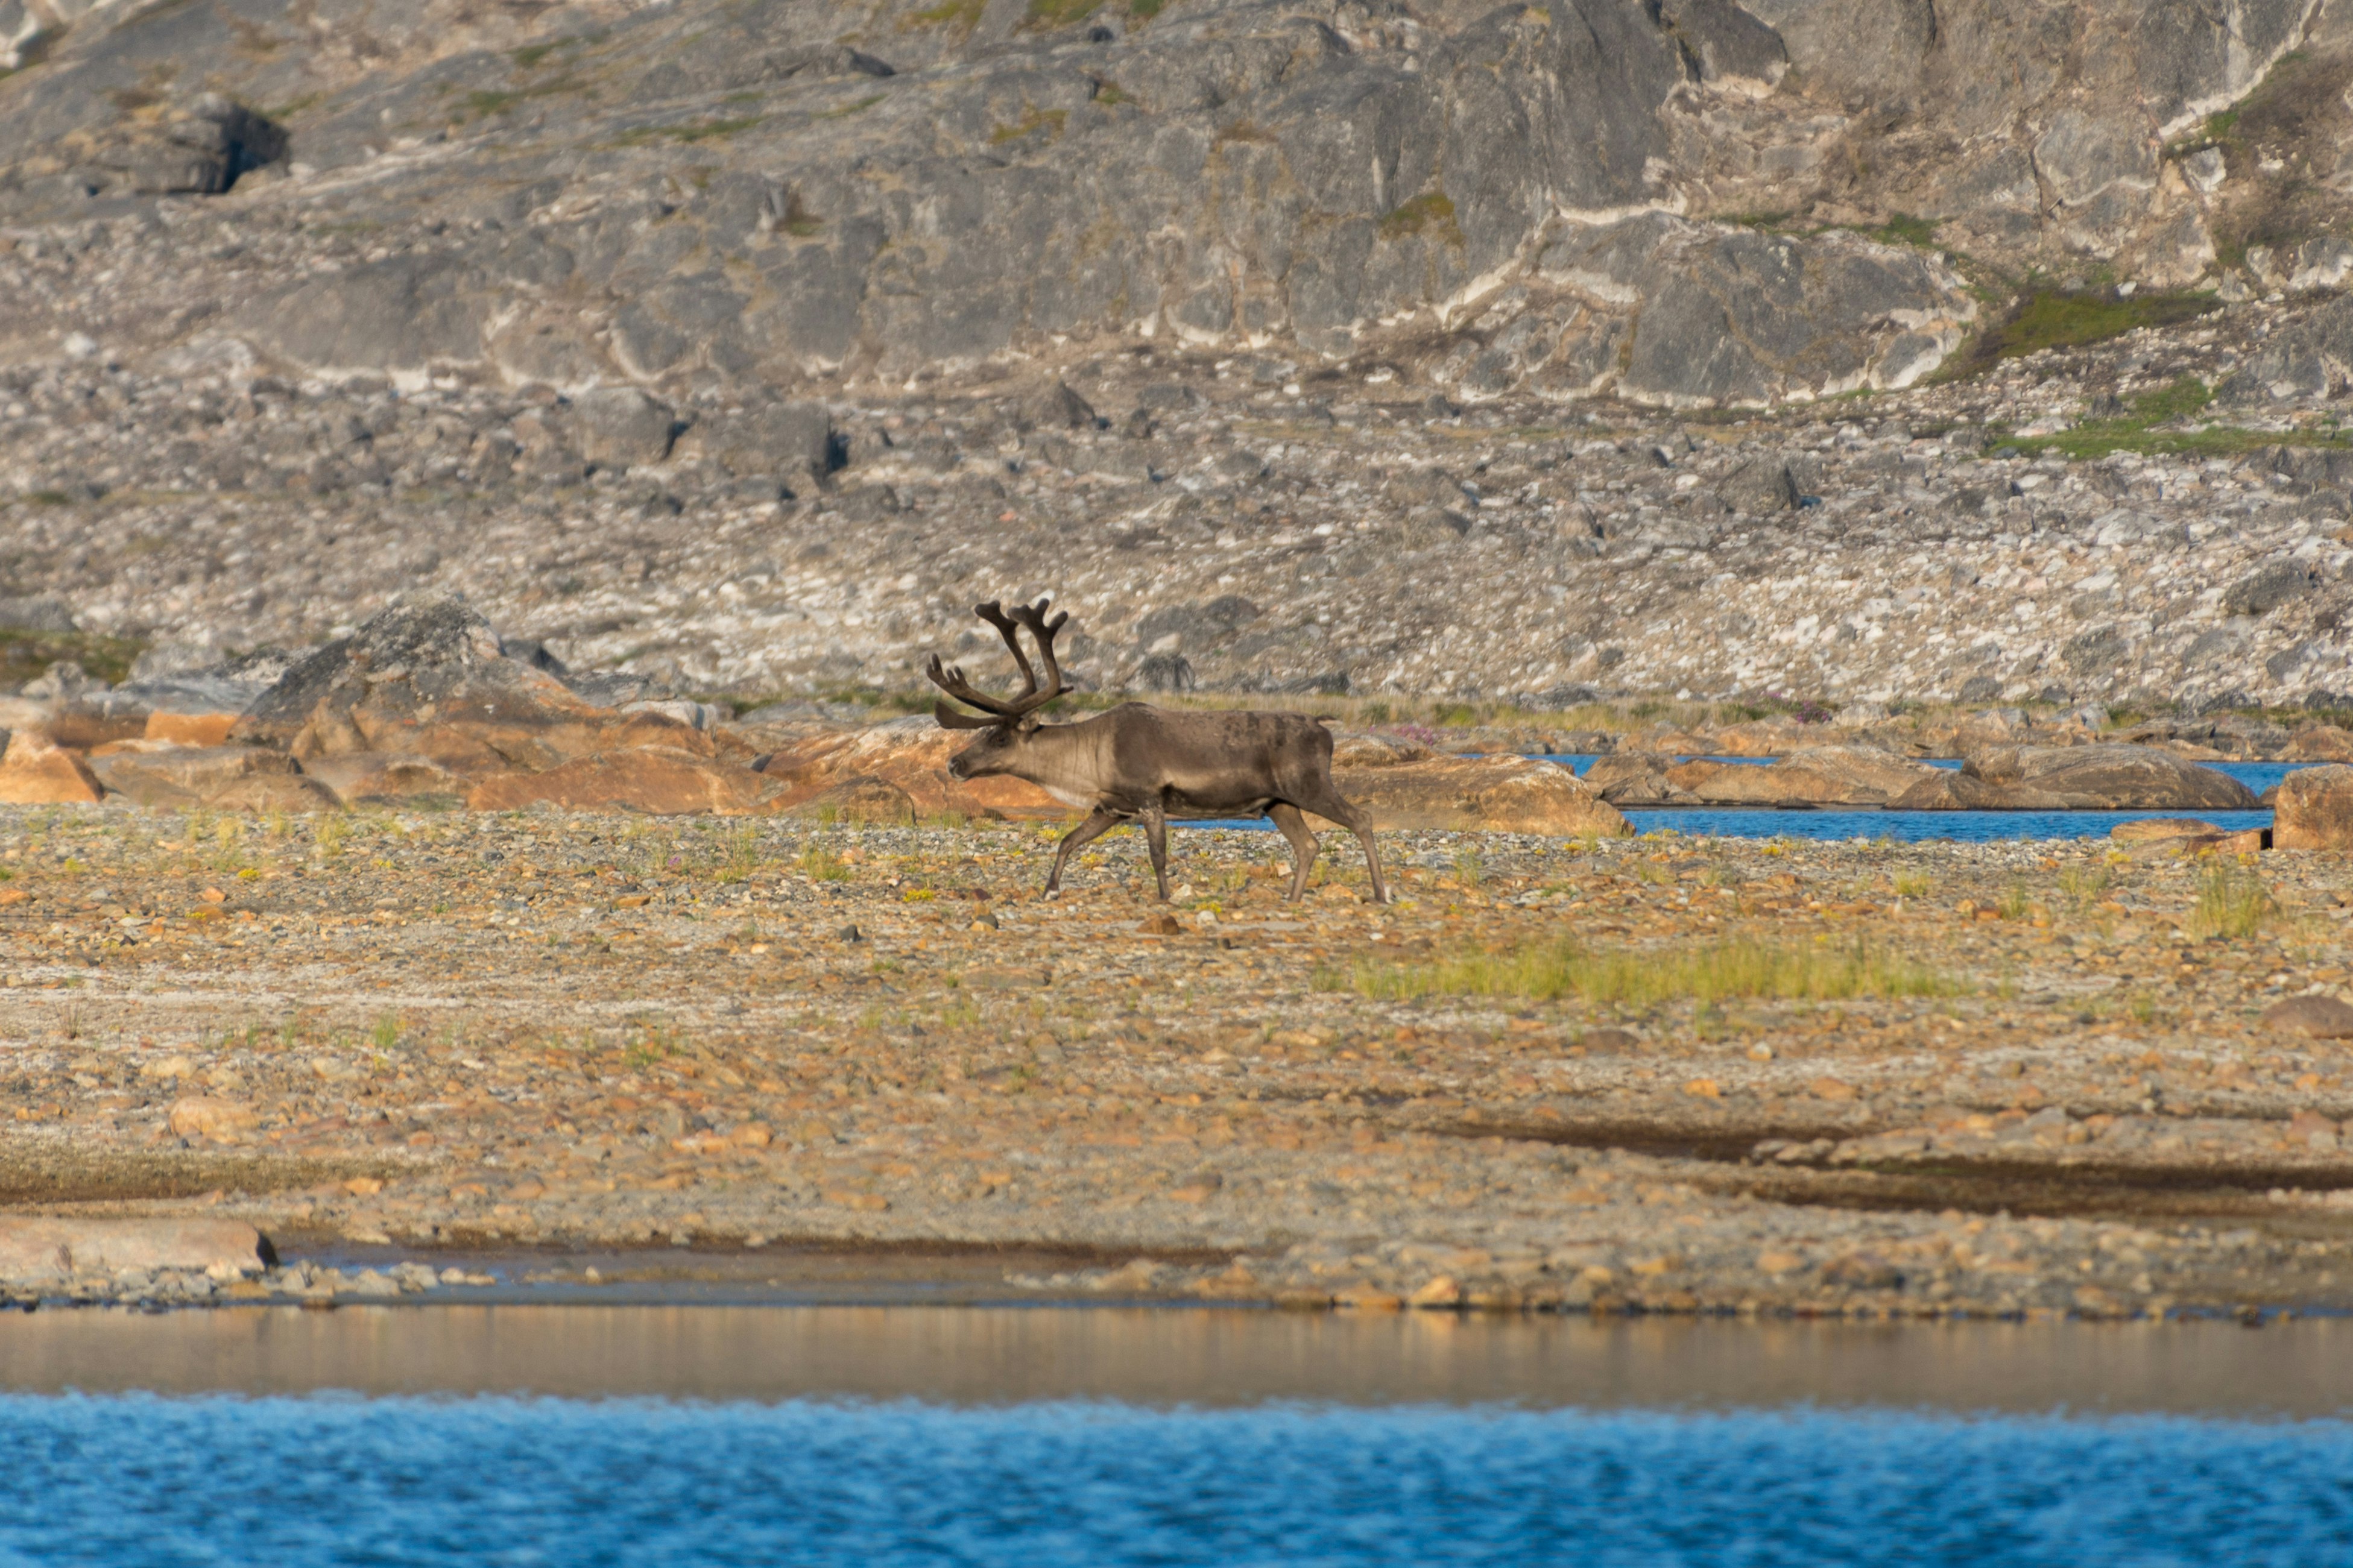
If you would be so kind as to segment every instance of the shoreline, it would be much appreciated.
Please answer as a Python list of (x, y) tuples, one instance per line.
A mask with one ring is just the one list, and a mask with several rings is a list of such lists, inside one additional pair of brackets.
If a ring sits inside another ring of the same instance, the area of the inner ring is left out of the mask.
[[(1176, 904), (1145, 900), (1141, 846), (1104, 840), (1054, 901), (1035, 895), (1051, 844), (1031, 825), (913, 829), (515, 813), (262, 822), (20, 811), (0, 814), (0, 850), (41, 899), (0, 912), (0, 976), (15, 983), (0, 1043), (0, 1184), (12, 1213), (221, 1218), (356, 1249), (663, 1249), (1031, 1248), (1041, 1261), (997, 1264), (992, 1292), (1508, 1312), (2131, 1316), (2353, 1301), (2353, 1169), (2337, 1141), (2353, 1107), (2347, 1046), (2265, 1024), (2274, 1005), (2346, 985), (2338, 856), (2310, 852), (2161, 859), (2084, 842), (1915, 845), (1389, 833), (1401, 902), (1364, 904), (1361, 864), (1335, 847), (1308, 900), (1291, 906), (1261, 836), (1207, 831), (1175, 856)], [(161, 1300), (166, 1281), (90, 1279), (87, 1294)], [(2230, 931), (2204, 930), (2214, 889), (2242, 900)]]

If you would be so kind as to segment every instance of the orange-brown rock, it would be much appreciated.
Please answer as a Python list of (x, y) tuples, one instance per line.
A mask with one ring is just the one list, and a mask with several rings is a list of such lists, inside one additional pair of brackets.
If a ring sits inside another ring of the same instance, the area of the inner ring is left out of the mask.
[(230, 744), (193, 747), (154, 739), (115, 742), (92, 753), (90, 768), (109, 791), (144, 805), (180, 806), (209, 803), (230, 787), (264, 776), (292, 776), (300, 771), (283, 752), (259, 746)]
[(581, 758), (539, 773), (513, 772), (484, 779), (469, 792), (465, 805), (475, 810), (512, 810), (541, 804), (581, 811), (633, 811), (653, 815), (712, 814), (737, 815), (771, 810), (782, 804), (776, 782), (752, 771), (674, 747), (636, 747)]
[(175, 713), (157, 711), (148, 714), (142, 735), (144, 739), (195, 747), (217, 746), (227, 742), (239, 715), (233, 713)]
[(1633, 831), (1624, 816), (1561, 764), (1518, 756), (1444, 757), (1381, 768), (1335, 770), (1335, 783), (1349, 804), (1370, 814), (1377, 829), (1482, 830), (1556, 837), (1625, 837)]
[(75, 753), (61, 748), (42, 731), (18, 731), (10, 735), (5, 754), (0, 754), (0, 804), (23, 805), (64, 804), (94, 804), (101, 798), (101, 785), (86, 763)]
[(2353, 849), (2353, 765), (2329, 764), (2299, 769), (2287, 774), (2279, 784), (2274, 807), (2274, 844), (2280, 849)]
[(346, 805), (388, 804), (453, 805), (461, 804), (470, 786), (468, 781), (427, 757), (369, 752), (312, 760), (304, 765), (303, 775), (330, 792), (337, 803)]
[(1058, 820), (1073, 809), (1034, 785), (1003, 776), (960, 783), (948, 775), (947, 760), (969, 742), (969, 736), (940, 729), (929, 716), (915, 716), (858, 731), (815, 736), (760, 760), (761, 773), (784, 786), (779, 804), (795, 808), (828, 790), (859, 780), (878, 780), (903, 792), (916, 816), (954, 813), (975, 816)]
[(2278, 755), (2282, 761), (2353, 763), (2353, 732), (2331, 724), (2313, 724), (2299, 730), (2291, 736), (2287, 745)]

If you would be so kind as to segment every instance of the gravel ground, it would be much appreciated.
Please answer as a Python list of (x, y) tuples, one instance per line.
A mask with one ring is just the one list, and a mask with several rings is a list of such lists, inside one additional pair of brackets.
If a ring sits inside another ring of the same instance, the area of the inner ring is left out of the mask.
[[(1195, 829), (1177, 836), (1174, 913), (1155, 907), (1135, 836), (1103, 840), (1058, 900), (1037, 897), (1052, 837), (1035, 826), (899, 829), (537, 814), (367, 814), (307, 822), (106, 809), (10, 809), (0, 815), (1, 1193), (20, 1211), (238, 1215), (288, 1251), (365, 1248), (376, 1277), (281, 1270), (237, 1290), (390, 1292), (488, 1252), (547, 1256), (552, 1280), (596, 1248), (787, 1256), (818, 1242), (1008, 1252), (1003, 1284), (1018, 1294), (1677, 1311), (2110, 1314), (2340, 1302), (2353, 1165), (2337, 1148), (2337, 1120), (2353, 1113), (2343, 1045), (2263, 1031), (2264, 1005), (2346, 983), (2344, 866), (2336, 856), (2264, 854), (2258, 864), (2123, 857), (2105, 843), (1983, 846), (1388, 835), (1400, 901), (1363, 903), (1361, 861), (1336, 844), (1306, 902), (1281, 903), (1281, 844), (1266, 834)], [(1440, 960), (1570, 940), (1653, 978), (1728, 940), (1905, 965), (1919, 995), (1643, 999), (1372, 994)], [(82, 1295), (215, 1300), (226, 1283), (92, 1281)]]

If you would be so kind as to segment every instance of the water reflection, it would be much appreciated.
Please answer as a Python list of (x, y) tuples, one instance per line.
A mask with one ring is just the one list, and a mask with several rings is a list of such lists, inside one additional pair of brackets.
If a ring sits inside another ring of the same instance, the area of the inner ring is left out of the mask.
[(1295, 1399), (1356, 1405), (1510, 1403), (1532, 1406), (1778, 1406), (1798, 1402), (2019, 1411), (2167, 1411), (2331, 1415), (2353, 1409), (2353, 1321), (2304, 1321), (2253, 1331), (2224, 1323), (1859, 1325), (1794, 1322), (1479, 1319), (1440, 1314), (1351, 1316), (1203, 1309), (1114, 1309), (501, 1305), (219, 1310), (153, 1316), (112, 1310), (47, 1311), (0, 1318), (0, 1389), (21, 1392), (491, 1393), (777, 1400), (804, 1396), (911, 1397), (955, 1405), (1077, 1398), (1214, 1406)]

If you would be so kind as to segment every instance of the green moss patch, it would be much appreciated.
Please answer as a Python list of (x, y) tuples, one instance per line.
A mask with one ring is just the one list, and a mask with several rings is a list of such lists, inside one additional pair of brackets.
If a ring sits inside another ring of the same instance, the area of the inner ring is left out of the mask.
[(126, 679), (131, 664), (147, 646), (143, 641), (106, 637), (90, 633), (54, 633), (0, 627), (0, 686), (14, 688), (38, 677), (53, 663), (62, 660), (77, 662), (86, 672), (112, 685)]
[(2227, 457), (2274, 446), (2344, 447), (2349, 443), (2333, 433), (2296, 431), (2280, 432), (2217, 425), (2181, 427), (2181, 423), (2202, 412), (2211, 402), (2211, 390), (2200, 380), (2185, 376), (2162, 388), (2136, 395), (2123, 414), (2084, 421), (2073, 428), (2043, 437), (2003, 437), (2001, 443), (2029, 456), (2055, 452), (2073, 459), (2093, 459), (2120, 451)]
[(2067, 293), (2043, 289), (2028, 296), (1998, 324), (1981, 334), (1971, 353), (1964, 358), (1962, 374), (1984, 370), (2000, 362), (2045, 350), (2078, 347), (2106, 341), (2141, 328), (2168, 326), (2200, 317), (2221, 308), (2216, 296), (2204, 292), (2150, 292), (2114, 298), (2098, 292)]
[(617, 145), (629, 146), (643, 145), (664, 140), (679, 144), (690, 144), (728, 137), (756, 127), (765, 117), (754, 115), (680, 125), (635, 127), (624, 132), (614, 139)]
[(1380, 219), (1378, 233), (1385, 239), (1395, 240), (1434, 231), (1437, 237), (1458, 247), (1466, 243), (1455, 217), (1455, 205), (1442, 190), (1423, 194), (1398, 206)]

